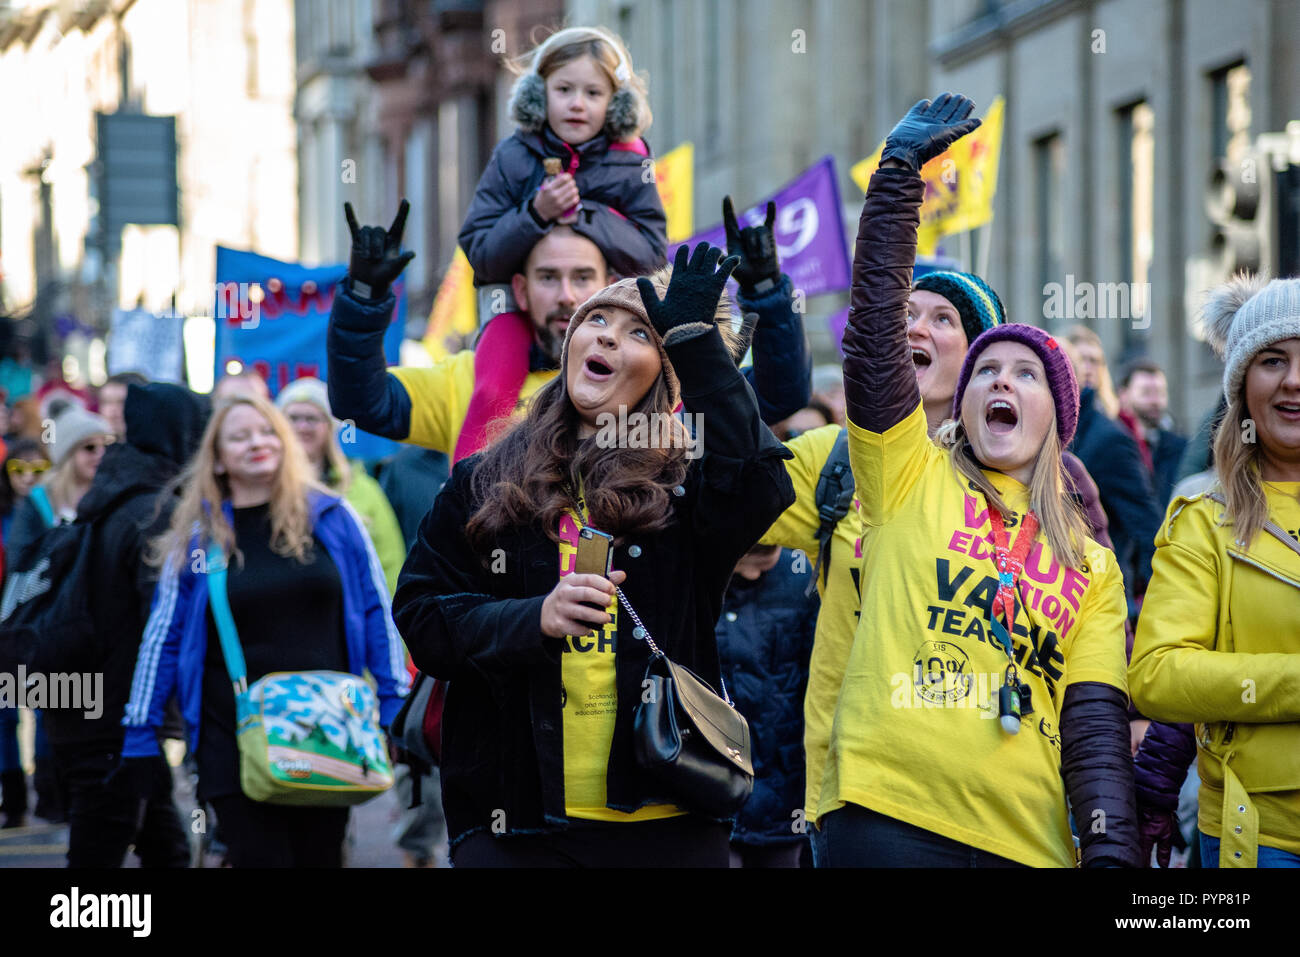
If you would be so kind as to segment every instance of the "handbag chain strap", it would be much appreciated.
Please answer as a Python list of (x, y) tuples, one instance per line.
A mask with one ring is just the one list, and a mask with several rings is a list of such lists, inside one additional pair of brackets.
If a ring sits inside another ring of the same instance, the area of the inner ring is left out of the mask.
[[(647, 642), (654, 656), (668, 658), (656, 644), (650, 634), (641, 621), (635, 610), (625, 596), (620, 588), (616, 586), (616, 592), (619, 600), (631, 617), (640, 633), (640, 637)], [(735, 706), (726, 689), (725, 678), (719, 670), (719, 677), (723, 699), (733, 710)]]
[[(659, 648), (642, 622), (637, 613), (620, 588), (615, 586), (616, 593), (619, 601), (630, 615), (636, 627), (633, 636), (647, 642), (654, 656), (667, 658), (663, 651)], [(576, 504), (574, 512), (579, 525), (586, 527), (581, 494), (575, 494), (571, 486), (566, 484), (566, 489)], [(719, 678), (722, 690), (722, 697), (731, 708), (735, 707), (726, 689), (725, 680), (719, 668)]]

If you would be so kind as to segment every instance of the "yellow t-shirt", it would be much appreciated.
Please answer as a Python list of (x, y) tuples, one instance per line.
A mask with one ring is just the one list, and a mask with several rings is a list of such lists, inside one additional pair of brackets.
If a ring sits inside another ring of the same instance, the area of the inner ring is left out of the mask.
[[(563, 747), (566, 813), (569, 817), (603, 821), (635, 822), (676, 816), (686, 813), (672, 805), (647, 805), (630, 814), (607, 807), (606, 779), (617, 714), (617, 698), (615, 665), (618, 634), (618, 603), (616, 595), (606, 610), (614, 618), (594, 636), (566, 636), (562, 652)], [(576, 558), (579, 527), (574, 516), (567, 514), (559, 521), (560, 577), (573, 573)]]
[[(861, 604), (862, 527), (856, 498), (851, 509), (837, 524), (832, 533), (829, 570), (818, 569), (817, 587), (821, 597), (804, 705), (805, 730), (804, 735), (806, 772), (805, 811), (810, 818), (815, 816), (835, 707), (857, 625)], [(804, 567), (810, 575), (817, 560), (816, 534), (820, 527), (815, 494), (821, 473), (841, 429), (837, 424), (806, 431), (786, 444), (795, 457), (785, 462), (797, 499), (766, 532), (760, 543), (801, 550), (805, 556)]]
[[(1009, 660), (986, 626), (997, 584), (986, 504), (952, 470), (949, 453), (930, 441), (922, 405), (882, 435), (850, 425), (850, 453), (864, 526), (861, 616), (838, 698), (817, 816), (851, 802), (983, 850), (1032, 866), (1074, 866), (1075, 857), (1060, 766), (1059, 714), (1068, 684), (1100, 681), (1127, 693), (1124, 624), (1126, 608), (1121, 574), (1111, 551), (1088, 538), (1080, 569), (1061, 567), (1041, 534), (1029, 552), (1020, 584), (1013, 639), (1020, 678), (1031, 686), (1033, 712), (1022, 717), (1019, 734), (1006, 734), (998, 719), (998, 693)], [(1027, 488), (999, 472), (985, 472), (1015, 514), (1006, 521), (1011, 543), (1027, 506)]]
[[(408, 436), (402, 441), (452, 455), (468, 409), (474, 386), (474, 351), (467, 350), (449, 356), (431, 368), (395, 367), (388, 370), (405, 388), (411, 401), (410, 427)], [(521, 388), (516, 416), (522, 411), (531, 395), (557, 374), (556, 370), (529, 372)]]

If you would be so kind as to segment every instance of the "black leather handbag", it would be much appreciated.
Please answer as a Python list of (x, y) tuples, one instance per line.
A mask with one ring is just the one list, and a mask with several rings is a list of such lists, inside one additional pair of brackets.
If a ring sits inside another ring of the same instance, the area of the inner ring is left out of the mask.
[(707, 683), (685, 667), (672, 662), (655, 643), (620, 589), (617, 596), (636, 624), (635, 634), (647, 642), (653, 654), (645, 673), (642, 697), (634, 714), (634, 738), (637, 763), (651, 775), (680, 808), (714, 818), (731, 818), (744, 804), (753, 790), (752, 742), (747, 721), (727, 697), (719, 696)]

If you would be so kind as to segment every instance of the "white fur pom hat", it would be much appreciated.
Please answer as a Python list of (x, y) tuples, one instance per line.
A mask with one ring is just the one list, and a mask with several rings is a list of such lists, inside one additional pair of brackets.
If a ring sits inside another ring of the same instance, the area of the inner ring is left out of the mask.
[(1282, 340), (1300, 337), (1300, 278), (1266, 280), (1263, 276), (1242, 273), (1209, 293), (1202, 314), (1203, 326), (1210, 343), (1225, 360), (1224, 393), (1229, 402), (1239, 392), (1249, 363), (1260, 350)]
[(622, 42), (610, 32), (598, 27), (575, 27), (561, 30), (547, 38), (530, 55), (528, 69), (519, 76), (512, 87), (509, 103), (509, 113), (513, 121), (525, 132), (540, 131), (546, 122), (546, 99), (545, 82), (536, 69), (551, 49), (570, 44), (599, 41), (609, 46), (619, 59), (616, 75), (617, 85), (606, 111), (604, 130), (611, 141), (625, 141), (639, 135), (650, 126), (651, 115), (642, 86), (632, 71), (630, 62)]

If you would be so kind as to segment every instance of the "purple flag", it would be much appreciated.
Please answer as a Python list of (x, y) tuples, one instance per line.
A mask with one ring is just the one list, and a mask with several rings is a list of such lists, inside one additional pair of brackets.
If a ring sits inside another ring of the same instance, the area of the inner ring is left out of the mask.
[[(768, 200), (776, 202), (777, 214), (774, 229), (782, 270), (790, 277), (794, 288), (809, 296), (846, 290), (850, 287), (850, 270), (838, 186), (833, 157), (828, 155), (778, 191), (737, 215), (741, 227), (763, 224)], [(725, 227), (719, 223), (686, 241), (691, 248), (702, 240), (726, 249)], [(668, 258), (671, 263), (679, 244), (671, 244)]]

